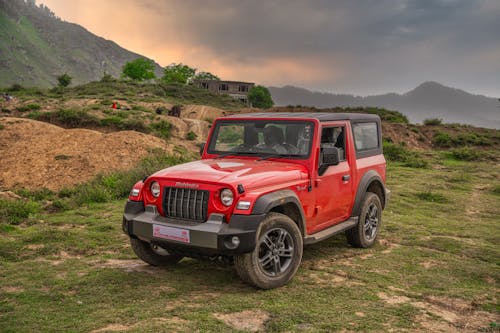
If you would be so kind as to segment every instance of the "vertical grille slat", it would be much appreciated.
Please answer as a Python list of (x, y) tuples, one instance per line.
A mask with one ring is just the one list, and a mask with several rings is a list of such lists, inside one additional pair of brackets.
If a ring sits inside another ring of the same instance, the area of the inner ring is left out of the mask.
[(165, 196), (163, 199), (163, 209), (165, 216), (175, 218), (205, 222), (207, 218), (209, 192), (204, 190), (198, 190), (186, 188), (166, 187), (164, 190)]

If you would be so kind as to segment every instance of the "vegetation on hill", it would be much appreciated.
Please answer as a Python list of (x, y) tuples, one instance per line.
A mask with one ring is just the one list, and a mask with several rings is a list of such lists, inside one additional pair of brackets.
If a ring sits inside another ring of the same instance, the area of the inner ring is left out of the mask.
[[(141, 56), (122, 48), (114, 42), (106, 40), (91, 33), (79, 25), (62, 21), (58, 18), (44, 5), (36, 6), (34, 1), (14, 0), (0, 0), (0, 53), (2, 57), (0, 63), (0, 87), (5, 87), (17, 83), (27, 86), (51, 87), (57, 84), (55, 73), (62, 73), (66, 72), (74, 78), (74, 83), (79, 84), (99, 79), (105, 72), (117, 77), (121, 74), (122, 65)], [(155, 71), (160, 74), (161, 70), (159, 65), (155, 64)]]

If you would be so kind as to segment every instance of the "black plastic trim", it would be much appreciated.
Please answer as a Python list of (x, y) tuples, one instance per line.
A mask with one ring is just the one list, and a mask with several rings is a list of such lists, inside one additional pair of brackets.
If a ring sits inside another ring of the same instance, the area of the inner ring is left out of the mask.
[(385, 198), (381, 198), (381, 202), (385, 202), (386, 189), (383, 181), (379, 174), (374, 170), (370, 170), (365, 173), (360, 181), (357, 189), (354, 203), (351, 215), (353, 217), (359, 216), (362, 204), (362, 201), (367, 190), (370, 185), (374, 182), (378, 182), (382, 187), (382, 194)]
[(300, 227), (303, 235), (307, 234), (306, 233), (305, 225), (306, 221), (305, 216), (302, 205), (295, 192), (288, 190), (281, 190), (266, 194), (257, 199), (252, 210), (252, 214), (266, 214), (274, 208), (281, 205), (289, 203), (293, 203), (298, 209), (300, 214), (301, 220)]

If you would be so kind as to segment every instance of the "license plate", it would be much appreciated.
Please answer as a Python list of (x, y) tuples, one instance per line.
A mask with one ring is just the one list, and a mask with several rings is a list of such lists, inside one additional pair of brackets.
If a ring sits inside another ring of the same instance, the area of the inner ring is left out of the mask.
[(190, 243), (190, 234), (189, 230), (182, 229), (159, 225), (153, 224), (153, 237), (165, 239), (172, 240), (185, 243)]

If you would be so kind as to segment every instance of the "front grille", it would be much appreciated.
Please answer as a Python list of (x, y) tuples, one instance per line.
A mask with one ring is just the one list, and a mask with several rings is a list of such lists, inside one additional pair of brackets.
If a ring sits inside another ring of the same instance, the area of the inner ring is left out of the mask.
[(163, 210), (166, 217), (191, 220), (205, 222), (207, 219), (207, 211), (209, 195), (209, 191), (184, 188), (168, 187), (164, 187)]

